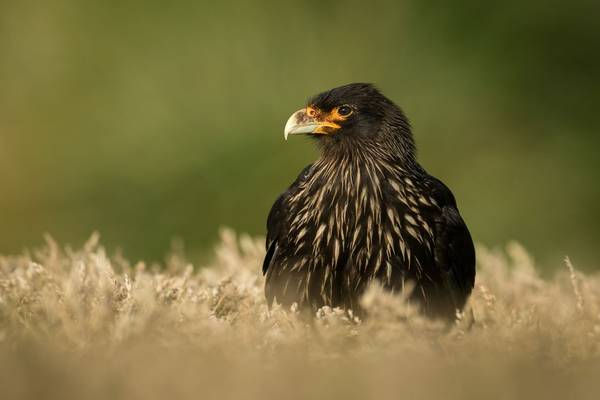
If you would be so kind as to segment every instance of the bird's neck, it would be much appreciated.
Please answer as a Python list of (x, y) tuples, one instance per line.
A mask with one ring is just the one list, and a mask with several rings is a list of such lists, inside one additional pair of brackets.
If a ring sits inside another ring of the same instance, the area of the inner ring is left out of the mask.
[(355, 263), (365, 265), (368, 261), (371, 250), (384, 240), (383, 221), (387, 212), (383, 200), (388, 186), (399, 189), (407, 182), (415, 181), (412, 168), (408, 169), (401, 158), (386, 154), (375, 147), (364, 146), (360, 148), (354, 147), (345, 152), (340, 151), (326, 152), (314, 163), (309, 174), (299, 185), (298, 190), (289, 197), (290, 215), (294, 215), (290, 222), (290, 237), (295, 237), (297, 247), (307, 232), (315, 231), (311, 238), (312, 254), (315, 259), (329, 251), (331, 245), (335, 249), (332, 264), (336, 264), (343, 243), (352, 248), (359, 242), (364, 244), (365, 253), (356, 256)]
[(328, 170), (331, 177), (335, 176), (336, 172), (354, 175), (358, 172), (362, 171), (371, 175), (376, 175), (383, 177), (397, 175), (414, 175), (422, 170), (415, 158), (413, 149), (402, 148), (401, 144), (393, 141), (383, 142), (352, 140), (345, 140), (335, 143), (329, 143), (321, 147), (321, 156), (315, 164), (315, 168)]

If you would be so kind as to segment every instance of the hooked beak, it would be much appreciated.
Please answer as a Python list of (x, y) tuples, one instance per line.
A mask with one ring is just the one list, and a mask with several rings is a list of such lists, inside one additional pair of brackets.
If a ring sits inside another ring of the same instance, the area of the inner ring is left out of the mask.
[(286, 141), (289, 135), (305, 134), (318, 135), (326, 135), (340, 128), (340, 125), (330, 121), (320, 119), (320, 113), (314, 111), (314, 109), (305, 108), (293, 113), (287, 121), (284, 130), (284, 137)]

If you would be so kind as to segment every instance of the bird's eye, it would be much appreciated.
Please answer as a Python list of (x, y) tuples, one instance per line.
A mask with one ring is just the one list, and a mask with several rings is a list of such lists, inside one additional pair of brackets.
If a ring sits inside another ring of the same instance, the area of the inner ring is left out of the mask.
[(350, 106), (344, 105), (338, 108), (337, 112), (340, 116), (345, 117), (349, 116), (352, 112), (352, 108)]

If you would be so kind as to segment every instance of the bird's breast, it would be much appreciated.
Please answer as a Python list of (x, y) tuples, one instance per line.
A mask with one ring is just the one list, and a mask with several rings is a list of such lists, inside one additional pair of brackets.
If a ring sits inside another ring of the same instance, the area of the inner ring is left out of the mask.
[(420, 195), (412, 179), (402, 176), (401, 172), (391, 173), (383, 168), (367, 168), (363, 166), (349, 167), (327, 165), (313, 172), (288, 199), (289, 215), (289, 238), (296, 255), (303, 255), (303, 263), (314, 265), (327, 262), (333, 268), (340, 268), (349, 263), (361, 269), (367, 269), (370, 264), (380, 264), (397, 256), (405, 259), (409, 258), (409, 242), (416, 241), (428, 245), (431, 234), (431, 225), (420, 210), (431, 201)]

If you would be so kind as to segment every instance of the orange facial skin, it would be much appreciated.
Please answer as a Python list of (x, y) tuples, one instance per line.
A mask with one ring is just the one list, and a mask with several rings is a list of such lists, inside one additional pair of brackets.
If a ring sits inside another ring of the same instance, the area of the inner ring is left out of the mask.
[(336, 130), (342, 127), (337, 123), (343, 121), (347, 119), (350, 114), (345, 116), (340, 115), (338, 111), (339, 107), (334, 108), (331, 112), (327, 113), (313, 106), (307, 106), (305, 114), (307, 118), (317, 121), (321, 125), (312, 133), (317, 134), (328, 134), (332, 133)]

